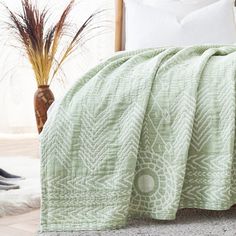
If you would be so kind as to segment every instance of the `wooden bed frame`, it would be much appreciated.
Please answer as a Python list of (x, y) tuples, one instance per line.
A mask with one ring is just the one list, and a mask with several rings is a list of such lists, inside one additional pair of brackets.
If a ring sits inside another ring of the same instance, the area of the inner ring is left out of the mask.
[(115, 18), (115, 51), (121, 51), (123, 48), (123, 20), (124, 4), (123, 0), (115, 0)]

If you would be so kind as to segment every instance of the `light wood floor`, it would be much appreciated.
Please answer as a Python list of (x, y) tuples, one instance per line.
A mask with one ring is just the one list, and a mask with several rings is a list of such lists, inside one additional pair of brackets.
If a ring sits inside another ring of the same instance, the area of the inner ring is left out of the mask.
[(22, 215), (3, 217), (5, 218), (0, 218), (0, 235), (3, 236), (35, 236), (39, 228), (40, 210), (36, 210)]
[(1, 157), (20, 156), (25, 156), (35, 158), (39, 158), (39, 142), (37, 134), (33, 135), (12, 135), (2, 137), (0, 134), (0, 159)]

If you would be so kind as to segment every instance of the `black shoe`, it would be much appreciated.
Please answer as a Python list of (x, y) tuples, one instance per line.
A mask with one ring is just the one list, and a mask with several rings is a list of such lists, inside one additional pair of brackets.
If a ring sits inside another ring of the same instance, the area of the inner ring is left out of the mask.
[(16, 182), (26, 179), (24, 178), (7, 178), (0, 176), (0, 181), (9, 182), (7, 183), (12, 182)]
[(18, 189), (21, 188), (17, 185), (12, 184), (2, 181), (0, 181), (0, 190), (7, 190)]
[(2, 169), (0, 169), (0, 176), (4, 177), (2, 178), (11, 179), (22, 179), (22, 177), (15, 175), (9, 173)]

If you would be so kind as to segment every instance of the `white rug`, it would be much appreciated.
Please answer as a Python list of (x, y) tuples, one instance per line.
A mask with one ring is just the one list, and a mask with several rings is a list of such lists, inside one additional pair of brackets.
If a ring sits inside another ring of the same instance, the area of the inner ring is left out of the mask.
[(23, 180), (13, 182), (20, 186), (20, 189), (7, 191), (0, 191), (0, 217), (11, 215), (15, 215), (25, 213), (32, 210), (40, 207), (40, 163), (39, 159), (24, 157), (12, 157), (4, 158), (0, 157), (0, 167), (13, 174), (19, 175), (26, 178)]

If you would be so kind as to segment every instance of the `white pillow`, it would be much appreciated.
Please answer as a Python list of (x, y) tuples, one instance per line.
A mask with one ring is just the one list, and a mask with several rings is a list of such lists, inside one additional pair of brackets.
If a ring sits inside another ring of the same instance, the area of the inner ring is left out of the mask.
[(180, 20), (192, 12), (197, 10), (203, 7), (210, 5), (210, 4), (218, 2), (220, 0), (136, 0), (136, 2), (138, 2), (141, 4), (159, 8), (160, 9), (162, 9), (170, 13), (171, 14), (173, 14)]
[(125, 50), (131, 50), (143, 48), (170, 46), (185, 46), (201, 44), (231, 44), (236, 43), (236, 27), (233, 7), (234, 5), (234, 0), (167, 0), (125, 0)]

